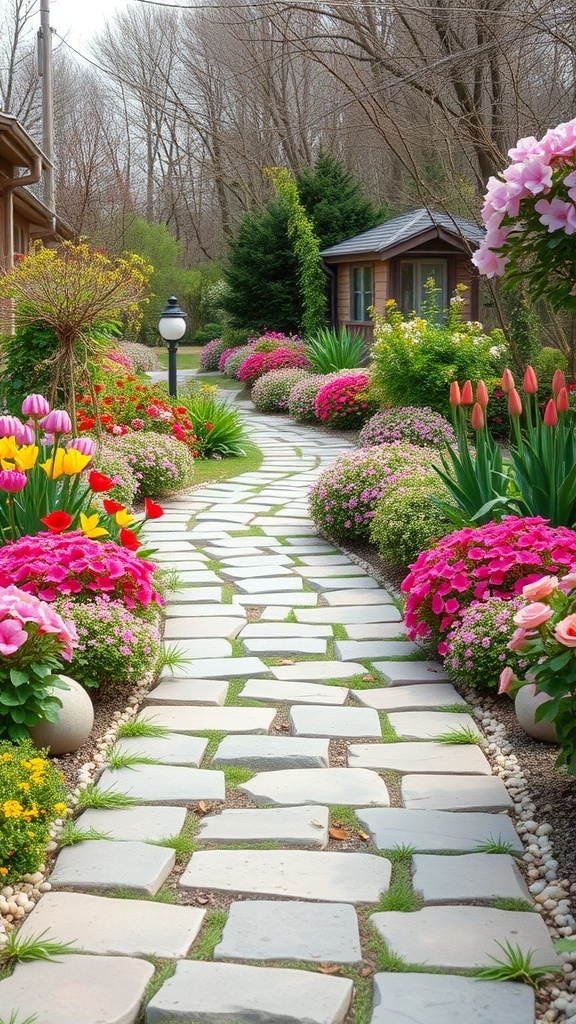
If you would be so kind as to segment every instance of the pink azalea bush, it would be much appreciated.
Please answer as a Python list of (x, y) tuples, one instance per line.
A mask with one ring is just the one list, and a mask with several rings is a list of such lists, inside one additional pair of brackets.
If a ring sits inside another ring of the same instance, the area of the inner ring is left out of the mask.
[(377, 407), (377, 403), (369, 395), (370, 379), (365, 373), (353, 373), (339, 376), (333, 380), (327, 382), (320, 390), (314, 404), (315, 413), (317, 420), (337, 428), (353, 429), (361, 425), (370, 417)]
[(305, 368), (284, 368), (266, 373), (255, 382), (252, 390), (251, 397), (255, 407), (260, 413), (279, 413), (287, 411), (289, 395), (296, 384), (310, 375)]
[(220, 338), (215, 338), (208, 342), (203, 348), (199, 358), (199, 370), (206, 372), (214, 372), (218, 370), (219, 360), (223, 352), (229, 347), (227, 343)]
[(390, 485), (419, 466), (422, 473), (430, 471), (430, 457), (424, 449), (406, 444), (393, 444), (385, 448), (377, 447), (356, 450), (337, 459), (321, 474), (309, 492), (309, 504), (310, 514), (318, 531), (331, 537), (366, 538), (378, 503)]
[(407, 596), (405, 621), (411, 638), (424, 640), (436, 646), (439, 654), (447, 654), (446, 635), (463, 610), (474, 601), (496, 596), (507, 598), (520, 594), (524, 586), (549, 571), (563, 577), (576, 562), (576, 533), (565, 527), (550, 527), (545, 519), (539, 517), (523, 518), (509, 515), (499, 524), (490, 522), (476, 529), (467, 528), (453, 532), (440, 540), (435, 547), (420, 554), (400, 587)]
[(145, 608), (152, 604), (163, 604), (162, 598), (153, 586), (152, 576), (156, 568), (154, 564), (139, 558), (126, 548), (120, 547), (113, 542), (91, 540), (79, 531), (57, 535), (46, 533), (24, 537), (0, 549), (0, 587), (6, 587), (13, 583), (27, 593), (49, 602), (63, 596), (84, 601), (103, 595), (120, 600), (131, 610)]
[(447, 634), (447, 651), (444, 660), (444, 668), (452, 681), (463, 683), (483, 692), (496, 691), (503, 667), (508, 664), (516, 671), (524, 671), (528, 664), (521, 653), (509, 651), (508, 645), (515, 631), (514, 617), (521, 603), (521, 597), (511, 598), (494, 597), (481, 601), (475, 601), (467, 608), (461, 610), (461, 614)]
[(229, 379), (238, 379), (238, 372), (243, 363), (254, 351), (253, 345), (246, 345), (236, 348), (230, 353), (226, 357), (223, 370), (224, 375)]
[(312, 423), (317, 422), (314, 408), (316, 399), (320, 391), (328, 381), (334, 379), (334, 375), (308, 374), (292, 388), (288, 400), (288, 411), (291, 418), (302, 423)]
[(307, 359), (302, 345), (296, 343), (288, 347), (278, 348), (271, 352), (261, 353), (255, 353), (247, 358), (238, 371), (238, 379), (247, 385), (251, 387), (260, 376), (273, 370), (290, 367), (300, 367), (311, 370), (311, 366)]
[(424, 447), (437, 447), (456, 443), (456, 437), (452, 427), (446, 418), (429, 407), (402, 406), (381, 410), (371, 417), (361, 430), (358, 441), (360, 447), (368, 447), (378, 444), (387, 444), (401, 441)]

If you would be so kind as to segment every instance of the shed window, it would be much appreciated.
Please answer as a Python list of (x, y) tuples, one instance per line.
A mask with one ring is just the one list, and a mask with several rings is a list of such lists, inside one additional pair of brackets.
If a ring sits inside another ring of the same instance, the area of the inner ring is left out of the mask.
[(426, 283), (428, 279), (433, 278), (437, 292), (437, 304), (441, 314), (448, 304), (448, 284), (447, 261), (435, 259), (421, 259), (419, 260), (401, 260), (400, 275), (401, 293), (400, 308), (404, 315), (408, 315), (414, 312), (421, 316), (426, 299)]
[(350, 320), (358, 322), (365, 322), (370, 320), (368, 312), (369, 307), (373, 305), (373, 277), (372, 266), (360, 266), (358, 267), (352, 267), (350, 273), (350, 288), (351, 292), (350, 301)]

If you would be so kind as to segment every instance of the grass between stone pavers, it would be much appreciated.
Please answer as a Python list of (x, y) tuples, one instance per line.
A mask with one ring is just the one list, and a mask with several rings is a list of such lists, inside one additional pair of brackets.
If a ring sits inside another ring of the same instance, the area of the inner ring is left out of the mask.
[(159, 840), (149, 841), (150, 845), (154, 845), (174, 849), (176, 856), (176, 864), (186, 864), (197, 849), (196, 838), (200, 823), (198, 816), (192, 813), (188, 813), (181, 831), (177, 835), (164, 837)]
[(242, 843), (220, 844), (217, 845), (218, 850), (237, 851), (254, 850), (258, 851), (265, 850), (281, 850), (285, 848), (278, 842), (271, 840), (250, 843), (248, 842)]
[(261, 537), (266, 535), (265, 531), (260, 526), (253, 526), (249, 527), (239, 528), (232, 530), (233, 529), (227, 531), (231, 537), (247, 537), (256, 536)]
[(291, 609), (283, 621), (284, 623), (295, 624), (298, 622), (294, 609)]
[[(410, 869), (411, 857), (398, 857), (392, 861), (392, 874), (389, 889), (381, 898), (378, 907), (378, 911), (395, 911), (410, 913), (420, 910), (423, 904), (413, 889)], [(381, 850), (379, 855), (383, 855)]]
[(343, 678), (327, 679), (322, 680), (323, 685), (345, 686), (352, 690), (361, 690), (379, 688), (383, 688), (387, 685), (380, 673), (376, 671), (370, 671), (366, 670), (366, 674), (357, 674), (346, 679)]
[(211, 767), (208, 763), (213, 757), (220, 744), (228, 734), (224, 731), (212, 730), (206, 730), (195, 733), (193, 735), (209, 740), (202, 760), (202, 767)]
[(187, 959), (204, 961), (213, 959), (215, 948), (221, 940), (223, 930), (227, 920), (227, 912), (223, 910), (209, 910), (206, 914), (200, 933), (197, 939), (189, 953)]
[(488, 903), (490, 907), (495, 909), (511, 911), (536, 913), (535, 909), (529, 901), (521, 898), (501, 898)]
[(165, 737), (169, 735), (169, 729), (149, 722), (144, 720), (140, 721), (134, 720), (121, 724), (116, 731), (116, 739), (131, 737), (145, 737), (149, 738), (158, 737)]
[(479, 853), (500, 854), (509, 854), (522, 862), (523, 852), (516, 851), (510, 842), (491, 836), (487, 841), (478, 845), (473, 852)]
[(459, 704), (455, 703), (453, 704), (448, 704), (439, 706), (437, 710), (441, 712), (452, 713), (471, 713), (473, 710), (472, 706), (468, 704)]
[(330, 827), (342, 827), (356, 833), (363, 833), (362, 827), (356, 815), (354, 808), (346, 805), (330, 805), (328, 809), (330, 818)]
[(112, 840), (112, 835), (108, 832), (100, 832), (94, 828), (84, 829), (78, 828), (72, 819), (67, 819), (57, 838), (57, 841), (59, 849), (69, 846), (73, 846), (85, 841), (104, 840)]
[(132, 768), (138, 765), (158, 765), (163, 763), (160, 760), (151, 758), (141, 753), (136, 753), (123, 752), (114, 747), (106, 754), (106, 763), (111, 769)]
[(484, 741), (483, 737), (477, 733), (471, 727), (465, 726), (461, 726), (455, 729), (448, 730), (433, 737), (431, 741), (445, 745), (452, 745), (456, 744), (463, 745), (482, 745)]
[[(232, 585), (227, 583), (223, 583), (221, 593), (221, 604), (231, 605), (233, 602), (233, 598), (236, 593), (235, 589)], [(217, 608), (217, 605), (214, 606)]]
[[(178, 901), (175, 894), (169, 887), (162, 887), (156, 894), (152, 895), (123, 887), (117, 887), (119, 888), (107, 890), (105, 895), (111, 898), (155, 902), (166, 904), (174, 904)], [(94, 895), (102, 895), (101, 890), (94, 892)]]
[(407, 742), (400, 737), (399, 737), (389, 720), (388, 714), (382, 711), (378, 712), (381, 726), (382, 740), (386, 743), (394, 743)]
[[(264, 708), (270, 708), (271, 704), (264, 702), (242, 697), (240, 692), (246, 683), (248, 677), (236, 679), (230, 681), (227, 696), (225, 702), (225, 706), (255, 707)], [(243, 703), (238, 704), (239, 700)]]
[(156, 958), (146, 957), (141, 957), (154, 965), (156, 969), (154, 974), (146, 986), (143, 997), (141, 1010), (137, 1019), (136, 1024), (145, 1024), (146, 1016), (146, 1008), (148, 1004), (166, 981), (174, 975), (178, 961), (174, 960), (160, 960)]
[(123, 793), (110, 790), (102, 790), (95, 783), (90, 783), (78, 794), (77, 807), (80, 810), (91, 808), (101, 808), (105, 809), (124, 808), (140, 805), (143, 802), (136, 798)]
[(231, 656), (233, 657), (240, 658), (245, 656), (242, 640), (238, 638), (234, 638), (229, 641), (231, 648)]
[(251, 779), (257, 774), (255, 771), (239, 766), (226, 765), (218, 768), (224, 774), (225, 780), (226, 790), (234, 790)]
[(332, 624), (333, 636), (334, 641), (345, 641), (349, 639), (347, 631), (344, 625), (336, 623), (337, 624)]

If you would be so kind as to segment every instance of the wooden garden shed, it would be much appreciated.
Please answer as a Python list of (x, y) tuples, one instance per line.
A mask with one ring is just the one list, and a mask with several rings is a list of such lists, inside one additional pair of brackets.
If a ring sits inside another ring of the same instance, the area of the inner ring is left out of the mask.
[(426, 280), (433, 277), (440, 292), (439, 306), (445, 308), (457, 284), (465, 284), (463, 320), (478, 320), (478, 273), (470, 258), (485, 232), (471, 221), (423, 208), (399, 216), (322, 251), (323, 264), (331, 283), (331, 315), (333, 324), (361, 331), (371, 341), (373, 324), (368, 314), (369, 307), (374, 306), (378, 312), (383, 312), (387, 300), (394, 299), (403, 313), (420, 312), (425, 295), (424, 288)]

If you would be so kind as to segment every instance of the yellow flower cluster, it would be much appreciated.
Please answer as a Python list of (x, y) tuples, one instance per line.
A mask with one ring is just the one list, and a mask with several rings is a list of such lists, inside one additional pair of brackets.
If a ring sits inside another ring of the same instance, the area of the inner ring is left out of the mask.
[[(76, 475), (86, 468), (91, 460), (91, 456), (83, 454), (79, 450), (72, 448), (66, 450), (58, 447), (50, 458), (39, 464), (49, 479), (53, 480), (57, 479), (63, 474), (70, 476)], [(24, 472), (28, 471), (36, 465), (40, 448), (34, 444), (18, 446), (13, 436), (0, 438), (0, 464), (2, 469), (14, 469)]]
[(24, 874), (36, 871), (44, 858), (46, 845), (49, 839), (48, 826), (56, 818), (66, 814), (65, 791), (59, 774), (42, 753), (35, 748), (29, 739), (18, 744), (0, 743), (0, 878), (3, 884), (19, 878)]

